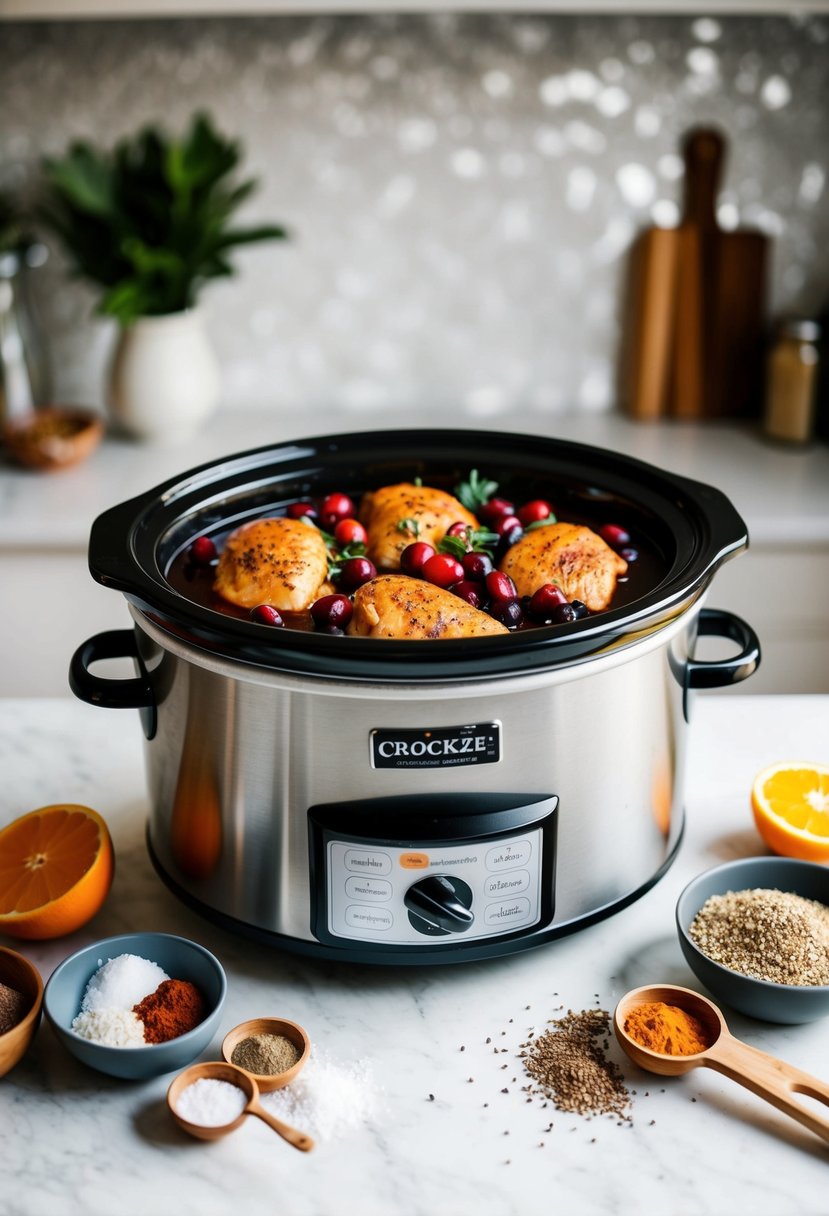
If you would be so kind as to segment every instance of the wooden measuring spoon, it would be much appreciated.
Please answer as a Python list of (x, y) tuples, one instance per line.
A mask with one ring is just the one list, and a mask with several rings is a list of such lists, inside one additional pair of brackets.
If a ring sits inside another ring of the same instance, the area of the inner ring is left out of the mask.
[[(696, 1067), (709, 1067), (742, 1085), (829, 1142), (829, 1120), (794, 1100), (793, 1094), (801, 1093), (829, 1106), (829, 1085), (812, 1076), (731, 1036), (721, 1011), (713, 1002), (693, 991), (675, 985), (643, 986), (629, 992), (619, 1001), (614, 1014), (614, 1029), (620, 1044), (631, 1060), (644, 1070), (666, 1076), (680, 1075)], [(678, 1007), (699, 1019), (705, 1030), (710, 1045), (703, 1051), (690, 1055), (668, 1055), (643, 1047), (623, 1029), (627, 1016), (636, 1006), (653, 1002), (663, 1002)]]
[[(167, 1103), (173, 1117), (180, 1127), (194, 1137), (205, 1140), (214, 1140), (224, 1136), (237, 1129), (249, 1113), (258, 1117), (290, 1144), (301, 1151), (308, 1152), (316, 1146), (312, 1138), (274, 1116), (263, 1107), (259, 1098), (259, 1089), (253, 1076), (237, 1066), (224, 1062), (206, 1062), (193, 1065), (177, 1076), (170, 1085), (167, 1095)], [(178, 1113), (177, 1102), (185, 1088), (202, 1078), (225, 1081), (235, 1085), (242, 1090), (247, 1100), (244, 1108), (237, 1118), (228, 1123), (217, 1126), (206, 1126), (189, 1122)]]

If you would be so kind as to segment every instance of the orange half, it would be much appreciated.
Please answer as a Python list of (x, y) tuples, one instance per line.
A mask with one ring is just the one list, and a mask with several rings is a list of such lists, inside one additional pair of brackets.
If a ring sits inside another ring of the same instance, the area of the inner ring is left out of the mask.
[(98, 813), (85, 806), (66, 804), (37, 809), (19, 818), (0, 831), (0, 932), (16, 938), (45, 939), (64, 936), (83, 926), (102, 907), (111, 886), (114, 869), (114, 857), (110, 835), (104, 821)]
[(783, 762), (768, 767), (757, 774), (752, 787), (751, 803), (756, 825), (765, 843), (778, 854), (799, 859), (821, 862), (829, 861), (829, 766), (807, 762)]

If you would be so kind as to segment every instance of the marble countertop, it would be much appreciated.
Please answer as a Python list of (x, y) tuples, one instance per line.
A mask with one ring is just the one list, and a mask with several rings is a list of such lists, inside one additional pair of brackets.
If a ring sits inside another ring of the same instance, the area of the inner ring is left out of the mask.
[[(25, 1060), (1, 1081), (4, 1115), (0, 1151), (0, 1206), (5, 1216), (223, 1216), (242, 1208), (248, 1216), (319, 1216), (356, 1212), (363, 1216), (546, 1216), (550, 1211), (592, 1216), (698, 1216), (750, 1211), (755, 1216), (823, 1216), (828, 1148), (814, 1136), (739, 1086), (706, 1069), (672, 1081), (640, 1073), (611, 1046), (633, 1091), (632, 1124), (563, 1114), (526, 1100), (515, 1050), (528, 1033), (565, 1009), (612, 1008), (625, 991), (645, 983), (665, 981), (700, 987), (682, 960), (672, 919), (677, 896), (691, 876), (726, 859), (763, 852), (748, 810), (749, 783), (759, 767), (781, 757), (824, 756), (829, 729), (829, 697), (698, 698), (692, 723), (685, 840), (674, 866), (656, 887), (622, 913), (558, 942), (497, 961), (426, 969), (332, 966), (268, 950), (218, 930), (179, 904), (157, 879), (146, 854), (143, 831), (147, 808), (138, 722), (132, 713), (107, 713), (70, 700), (0, 701), (0, 823), (35, 807), (63, 800), (95, 806), (110, 824), (117, 856), (116, 880), (105, 907), (88, 927), (65, 940), (23, 946), (46, 978), (61, 959), (88, 942), (134, 929), (171, 931), (201, 941), (219, 956), (228, 974), (229, 992), (219, 1032), (203, 1058), (216, 1058), (223, 1033), (245, 1018), (270, 1013), (298, 1020), (335, 1065), (365, 1060), (371, 1068), (375, 1117), (331, 1134), (308, 1156), (296, 1153), (253, 1118), (228, 1138), (209, 1144), (190, 1140), (172, 1123), (163, 1101), (171, 1076), (139, 1084), (117, 1081), (87, 1069), (67, 1055), (44, 1021)], [(827, 1025), (777, 1026), (726, 1013), (736, 1036), (821, 1077), (829, 1077)], [(487, 1037), (511, 1049), (495, 1055)]]
[(490, 418), (431, 416), (426, 412), (404, 421), (379, 414), (351, 415), (314, 413), (306, 418), (240, 410), (226, 410), (218, 414), (191, 443), (165, 449), (109, 436), (86, 463), (60, 473), (45, 475), (0, 465), (0, 550), (68, 548), (85, 552), (92, 521), (101, 511), (200, 464), (259, 446), (314, 435), (415, 426), (509, 431), (557, 437), (616, 450), (674, 472), (713, 484), (727, 494), (746, 520), (753, 544), (829, 544), (829, 446), (823, 443), (802, 449), (770, 444), (761, 438), (755, 427), (728, 423), (637, 423), (618, 415), (501, 415)]

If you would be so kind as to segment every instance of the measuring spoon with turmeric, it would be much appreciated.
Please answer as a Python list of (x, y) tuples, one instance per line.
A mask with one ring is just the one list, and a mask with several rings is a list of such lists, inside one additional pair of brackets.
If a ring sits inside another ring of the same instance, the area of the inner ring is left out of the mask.
[(713, 1002), (694, 991), (675, 985), (643, 986), (629, 992), (618, 1002), (613, 1019), (614, 1029), (620, 1045), (631, 1060), (644, 1070), (666, 1076), (680, 1075), (696, 1067), (709, 1067), (742, 1085), (829, 1142), (829, 1120), (795, 1100), (793, 1094), (804, 1094), (829, 1107), (829, 1085), (810, 1075), (731, 1036), (721, 1011)]

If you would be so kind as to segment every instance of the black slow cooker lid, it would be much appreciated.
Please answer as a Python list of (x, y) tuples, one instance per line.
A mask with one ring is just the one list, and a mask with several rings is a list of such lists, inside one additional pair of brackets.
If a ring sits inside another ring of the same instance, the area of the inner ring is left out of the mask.
[[(747, 545), (746, 525), (721, 491), (608, 450), (531, 435), (463, 430), (415, 429), (324, 436), (258, 448), (198, 467), (105, 512), (92, 525), (89, 554), (90, 571), (100, 583), (119, 590), (162, 628), (200, 649), (270, 669), (361, 681), (447, 681), (484, 678), (575, 663), (609, 648), (623, 646), (676, 617), (702, 595), (720, 563)], [(552, 499), (560, 517), (611, 518), (637, 529), (658, 556), (658, 572), (639, 599), (569, 625), (533, 628), (493, 637), (406, 641), (343, 637), (270, 627), (227, 615), (185, 598), (165, 577), (176, 556), (198, 535), (220, 535), (248, 520), (279, 511), (286, 503), (339, 490), (357, 495), (380, 485), (416, 478), (452, 486), (474, 468), (523, 500), (537, 495)]]

